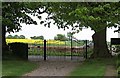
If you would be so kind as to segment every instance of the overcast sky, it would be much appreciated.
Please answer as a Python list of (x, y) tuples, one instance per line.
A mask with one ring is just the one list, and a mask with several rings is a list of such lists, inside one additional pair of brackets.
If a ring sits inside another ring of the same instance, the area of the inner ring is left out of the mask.
[[(22, 26), (22, 30), (16, 33), (9, 33), (12, 35), (17, 35), (15, 34), (20, 35), (25, 35), (25, 37), (30, 38), (32, 36), (39, 36), (43, 35), (45, 39), (54, 39), (54, 35), (55, 36), (58, 34), (63, 34), (67, 35), (67, 31), (68, 32), (72, 31), (69, 29), (70, 30), (65, 30), (65, 31), (62, 29), (58, 29), (58, 27), (54, 25), (50, 25), (52, 26), (49, 28), (39, 24), (39, 22), (40, 20), (35, 17), (31, 16), (32, 18), (38, 22), (38, 25), (31, 25), (21, 24)], [(78, 39), (83, 40), (87, 40), (85, 39), (89, 40), (92, 40), (92, 35), (94, 34), (94, 30), (93, 32), (89, 27), (88, 29), (84, 29), (78, 33), (73, 35)], [(113, 29), (110, 28), (108, 29), (107, 30), (107, 41), (110, 41), (110, 38), (117, 38), (118, 37), (118, 33), (116, 32), (115, 34), (114, 31), (115, 30), (118, 28), (111, 28)], [(44, 14), (41, 16), (44, 17), (43, 19), (48, 15)], [(9, 35), (7, 32), (6, 36)]]
[[(15, 34), (20, 35), (24, 35), (28, 38), (30, 38), (32, 36), (38, 36), (43, 35), (45, 39), (54, 39), (54, 36), (56, 36), (56, 34), (63, 34), (67, 35), (67, 32), (71, 31), (69, 30), (65, 30), (65, 31), (62, 29), (58, 29), (57, 26), (51, 26), (50, 28), (42, 26), (36, 25), (27, 25), (23, 24), (22, 29), (22, 30), (16, 33), (9, 33), (12, 35), (17, 35)], [(94, 30), (93, 32), (89, 27), (88, 29), (84, 29), (78, 33), (74, 35), (77, 39), (86, 40), (87, 39), (88, 40), (92, 40), (92, 37), (90, 37), (94, 34)], [(114, 33), (115, 28), (111, 28), (113, 29), (110, 28), (108, 29), (107, 30), (107, 41), (110, 41), (110, 38), (115, 38), (113, 37), (117, 38), (118, 37), (118, 33)], [(9, 35), (8, 32), (7, 35)]]

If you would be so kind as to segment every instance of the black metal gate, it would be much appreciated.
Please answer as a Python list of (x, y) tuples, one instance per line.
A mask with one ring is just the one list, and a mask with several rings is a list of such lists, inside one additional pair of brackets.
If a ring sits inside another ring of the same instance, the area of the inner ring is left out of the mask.
[[(75, 38), (71, 38), (70, 40), (66, 41), (61, 41), (47, 40), (47, 41), (45, 40), (44, 39), (42, 44), (35, 44), (29, 45), (29, 50), (28, 54), (29, 52), (28, 56), (29, 54), (28, 58), (31, 60), (37, 60), (35, 61), (44, 60), (79, 60), (79, 61), (83, 60), (87, 58), (87, 52), (88, 48), (87, 45), (87, 41), (83, 43), (82, 43), (78, 40)], [(53, 44), (54, 43), (56, 44)]]

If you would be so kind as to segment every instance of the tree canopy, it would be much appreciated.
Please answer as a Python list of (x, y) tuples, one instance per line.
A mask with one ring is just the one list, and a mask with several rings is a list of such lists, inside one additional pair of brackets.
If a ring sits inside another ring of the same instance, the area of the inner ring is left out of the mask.
[[(38, 2), (40, 3), (21, 2), (23, 3), (17, 2), (13, 3), (9, 2), (5, 3), (3, 3), (2, 12), (2, 27), (6, 27), (7, 32), (11, 32), (18, 31), (22, 28), (21, 27), (20, 23), (33, 24), (37, 25), (37, 22), (32, 19), (29, 15), (27, 15), (28, 13), (34, 16), (37, 16), (41, 21), (40, 24), (44, 24), (46, 27), (46, 24), (49, 28), (52, 20), (53, 20), (55, 25), (59, 27), (57, 28), (62, 28), (64, 29), (72, 27), (73, 28), (71, 29), (76, 31), (74, 33), (78, 32), (84, 28), (85, 27), (90, 27), (93, 31), (94, 29), (95, 33), (92, 37), (93, 37), (94, 47), (95, 48), (94, 52), (97, 58), (98, 57), (106, 57), (106, 56), (108, 52), (106, 41), (106, 27), (118, 27), (116, 26), (120, 25), (120, 2), (82, 2), (83, 3), (79, 2), (49, 2), (44, 3)], [(43, 13), (47, 13), (49, 15), (44, 19), (46, 20), (41, 20), (42, 17), (41, 14)], [(2, 38), (4, 38), (3, 36)], [(101, 48), (103, 49), (100, 49)]]
[(73, 34), (72, 32), (68, 32), (67, 35), (68, 39), (72, 38), (70, 37), (74, 35)]
[(40, 23), (45, 25), (46, 26), (47, 24), (49, 28), (51, 22), (48, 20), (52, 19), (54, 20), (54, 24), (55, 24), (60, 28), (68, 28), (71, 26), (74, 31), (75, 29), (77, 33), (78, 32), (84, 27), (91, 27), (91, 29), (95, 31), (100, 31), (98, 30), (103, 29), (106, 27), (112, 27), (112, 26), (116, 27), (118, 23), (119, 24), (120, 24), (119, 19), (120, 21), (120, 3), (118, 2), (111, 3), (101, 2), (102, 3), (96, 2), (83, 2), (85, 3), (77, 2), (57, 2), (45, 3), (36, 2), (38, 3), (32, 2), (33, 3), (27, 2), (14, 2), (16, 3), (11, 2), (7, 2), (2, 4), (2, 19), (3, 25), (7, 27), (7, 31), (10, 32), (18, 31), (22, 28), (21, 27), (20, 23), (33, 24), (37, 24), (36, 20), (35, 22), (29, 15), (26, 14), (28, 13), (32, 15), (36, 16), (40, 19), (43, 17), (39, 14), (46, 13), (48, 14), (48, 17), (43, 21), (42, 19)]
[(58, 40), (63, 41), (69, 40), (68, 39), (65, 35), (61, 34), (57, 34), (54, 38), (54, 40)]
[[(6, 28), (6, 32), (18, 32), (21, 28), (22, 27), (20, 23), (33, 24), (37, 25), (37, 22), (35, 21), (28, 15), (26, 14), (28, 13), (32, 15), (37, 16), (40, 20), (41, 18), (40, 14), (44, 13), (45, 11), (46, 13), (47, 8), (46, 10), (44, 6), (47, 4), (45, 3), (41, 3), (31, 2), (33, 3), (29, 2), (3, 2), (2, 5), (2, 26), (5, 26)], [(41, 11), (39, 8), (39, 7), (42, 9)]]
[(34, 36), (29, 38), (33, 39), (39, 39), (44, 40), (44, 36)]
[(113, 2), (115, 3), (105, 2), (100, 3), (98, 2), (83, 2), (85, 3), (77, 2), (78, 3), (74, 2), (74, 3), (69, 2), (67, 3), (63, 2), (61, 3), (51, 3), (51, 6), (49, 8), (49, 15), (50, 13), (52, 14), (47, 17), (50, 19), (52, 19), (54, 20), (54, 24), (56, 24), (59, 28), (63, 28), (64, 29), (72, 27), (72, 30), (75, 30), (75, 33), (78, 32), (84, 28), (82, 27), (84, 27), (88, 28), (89, 26), (92, 30), (96, 31), (95, 32), (92, 37), (93, 39), (94, 45), (93, 54), (90, 56), (93, 58), (102, 58), (111, 57), (111, 55), (108, 49), (106, 41), (106, 28), (109, 27), (118, 27), (116, 26), (120, 25), (120, 2)]
[(106, 27), (113, 27), (111, 26), (117, 27), (118, 24), (120, 24), (120, 17), (119, 19), (120, 15), (120, 2), (113, 3), (109, 3), (101, 2), (103, 3), (96, 2), (92, 2), (94, 3), (90, 2), (78, 3), (79, 2), (75, 3), (76, 2), (72, 3), (70, 2), (66, 3), (65, 2), (61, 3), (51, 3), (51, 5), (49, 9), (49, 12), (53, 13), (52, 14), (51, 20), (52, 18), (54, 21), (54, 23), (56, 23), (58, 27), (62, 28), (66, 29), (64, 28), (69, 28), (70, 26), (74, 29), (72, 30), (77, 30), (78, 33), (80, 29), (81, 30), (84, 27), (89, 27), (96, 32), (100, 30), (105, 28)]
[(23, 35), (19, 35), (21, 36), (17, 35), (13, 35), (15, 36), (9, 35), (5, 38), (10, 39), (25, 39), (25, 36)]

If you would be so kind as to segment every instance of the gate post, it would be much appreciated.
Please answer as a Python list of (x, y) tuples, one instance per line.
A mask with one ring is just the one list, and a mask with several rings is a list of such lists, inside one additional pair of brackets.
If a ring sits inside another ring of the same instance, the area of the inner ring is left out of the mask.
[(46, 40), (44, 40), (44, 60), (46, 60)]

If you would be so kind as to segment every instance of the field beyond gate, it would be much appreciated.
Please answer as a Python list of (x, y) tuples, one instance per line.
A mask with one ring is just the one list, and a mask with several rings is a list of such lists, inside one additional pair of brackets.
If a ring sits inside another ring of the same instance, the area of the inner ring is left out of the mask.
[[(37, 45), (31, 46), (33, 45), (29, 46), (29, 59), (34, 60), (38, 60), (42, 59), (43, 61), (43, 59), (48, 60), (77, 60), (81, 61), (85, 59), (85, 49), (86, 47), (82, 44), (77, 43), (73, 41), (68, 43), (68, 40), (67, 43), (65, 40), (64, 43), (66, 44), (59, 44), (59, 42), (55, 45), (56, 44), (51, 45), (53, 44), (50, 44), (47, 40), (45, 44), (44, 42), (43, 45)], [(69, 44), (71, 45), (68, 45)]]
[[(44, 60), (81, 60), (85, 59), (86, 51), (86, 49), (85, 42), (77, 40), (74, 40), (72, 39), (68, 41), (60, 41), (52, 40), (48, 40), (44, 43), (45, 40), (38, 40), (22, 39), (7, 39), (7, 41), (6, 39), (7, 43), (17, 42), (28, 43), (28, 59), (31, 60), (37, 60), (35, 61)], [(90, 46), (86, 48), (88, 49), (92, 48), (90, 47)]]

